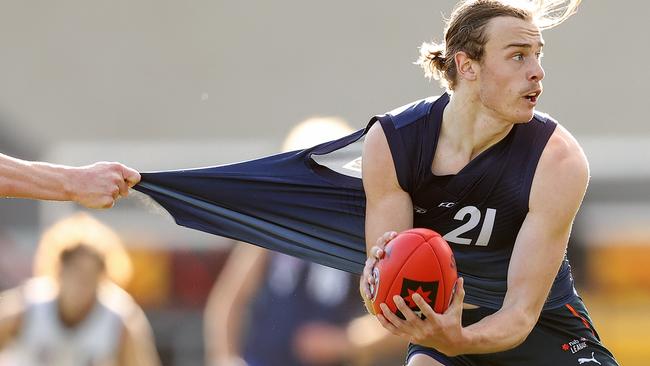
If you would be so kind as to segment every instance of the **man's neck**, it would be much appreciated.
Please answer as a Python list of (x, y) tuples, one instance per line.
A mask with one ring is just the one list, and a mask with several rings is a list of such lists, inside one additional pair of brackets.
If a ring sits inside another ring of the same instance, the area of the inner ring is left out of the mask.
[(58, 300), (57, 305), (59, 318), (61, 322), (65, 327), (70, 328), (74, 328), (83, 322), (94, 308), (96, 302), (93, 302), (82, 308), (75, 311), (67, 310)]
[(467, 156), (470, 160), (501, 140), (509, 133), (513, 125), (511, 122), (505, 121), (495, 116), (493, 112), (485, 108), (477, 96), (460, 93), (454, 93), (444, 111), (440, 137), (446, 148), (455, 150), (460, 154)]

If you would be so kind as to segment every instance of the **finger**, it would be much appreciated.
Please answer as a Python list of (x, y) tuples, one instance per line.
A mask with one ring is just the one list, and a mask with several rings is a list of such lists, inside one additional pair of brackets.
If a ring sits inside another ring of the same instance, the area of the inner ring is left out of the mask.
[(122, 175), (124, 179), (124, 181), (129, 185), (127, 186), (132, 187), (136, 184), (141, 181), (141, 176), (139, 172), (126, 166), (122, 165)]
[(115, 200), (113, 199), (107, 199), (98, 207), (105, 209), (111, 208), (114, 206), (115, 202)]
[(388, 231), (378, 238), (376, 242), (376, 245), (381, 248), (386, 247), (384, 246), (398, 234), (394, 231)]
[(367, 284), (369, 285), (373, 285), (375, 281), (375, 279), (374, 275), (370, 274), (367, 279)]
[(400, 319), (395, 313), (393, 313), (385, 303), (381, 303), (380, 306), (382, 313), (387, 320), (397, 328), (398, 328), (400, 332), (404, 332), (401, 328), (405, 325), (404, 320)]
[(118, 184), (115, 184), (112, 188), (110, 192), (110, 193), (112, 200), (113, 201), (114, 201), (119, 197), (120, 193), (120, 189)]
[(411, 310), (402, 297), (396, 295), (392, 298), (397, 307), (405, 318), (405, 320), (411, 323), (413, 323), (420, 320), (420, 318)]
[(377, 246), (373, 246), (370, 250), (371, 258), (372, 258), (376, 261), (383, 258), (385, 253), (385, 252), (382, 247)]
[(374, 282), (374, 278), (372, 275), (372, 271), (374, 267), (374, 260), (370, 261), (370, 259), (368, 259), (366, 265), (364, 268), (363, 274), (360, 280), (360, 286), (362, 289), (362, 294), (367, 298), (371, 298), (371, 294), (370, 287)]
[(388, 243), (389, 242), (397, 236), (397, 232), (393, 231), (390, 231), (384, 234), (384, 244)]
[(399, 336), (400, 336), (404, 333), (401, 332), (381, 314), (376, 314), (376, 316), (378, 320), (383, 327), (394, 335)]
[(372, 272), (376, 261), (376, 259), (372, 257), (368, 257), (365, 263), (363, 271), (363, 276), (366, 277), (370, 275), (371, 275)]
[[(118, 188), (118, 195), (124, 197), (128, 197), (129, 187), (126, 182), (127, 181), (122, 180), (118, 180), (116, 183)], [(118, 197), (113, 197), (116, 198)]]
[(439, 316), (433, 309), (430, 304), (425, 301), (423, 297), (419, 294), (413, 294), (412, 297), (414, 301), (424, 316), (428, 319), (434, 319), (438, 316)]
[(369, 296), (367, 296), (365, 292), (363, 287), (360, 287), (360, 290), (363, 303), (367, 311), (371, 314), (376, 314), (376, 312), (373, 305), (374, 305), (370, 299), (369, 301)]
[(462, 309), (463, 302), (464, 300), (465, 292), (463, 284), (464, 284), (464, 280), (461, 276), (456, 282), (455, 288), (455, 292), (450, 305), (446, 312), (453, 311), (461, 311), (458, 309)]
[(364, 265), (364, 272), (363, 270), (364, 275), (367, 275), (371, 273), (377, 260), (371, 255), (369, 256), (368, 256)]
[(374, 276), (373, 272), (376, 265), (376, 261), (374, 258), (371, 260), (369, 260), (364, 268), (364, 276), (368, 284), (369, 283), (370, 284), (374, 282)]
[(362, 283), (363, 287), (363, 293), (366, 299), (370, 299), (372, 298), (372, 294), (370, 289), (370, 285), (369, 283), (364, 281), (364, 283)]

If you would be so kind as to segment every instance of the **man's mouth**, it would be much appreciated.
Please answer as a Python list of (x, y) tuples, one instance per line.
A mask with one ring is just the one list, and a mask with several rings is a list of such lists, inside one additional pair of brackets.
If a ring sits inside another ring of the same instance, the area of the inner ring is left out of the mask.
[(529, 92), (531, 93), (525, 95), (524, 98), (528, 99), (531, 103), (536, 103), (541, 93), (541, 90), (535, 90), (537, 91)]

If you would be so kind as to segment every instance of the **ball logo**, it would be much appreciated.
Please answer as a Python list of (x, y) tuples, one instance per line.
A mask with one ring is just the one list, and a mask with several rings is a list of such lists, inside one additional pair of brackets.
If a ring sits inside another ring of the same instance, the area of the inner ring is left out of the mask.
[[(415, 294), (419, 294), (432, 308), (434, 305), (434, 301), (438, 291), (439, 281), (425, 282), (404, 278), (400, 295), (405, 301), (409, 308), (415, 312), (419, 317), (423, 319), (425, 318), (416, 302), (412, 297)], [(404, 315), (398, 310), (397, 314), (401, 319), (405, 319)]]
[(378, 267), (374, 267), (373, 272), (373, 281), (370, 285), (370, 288), (372, 300), (374, 302), (376, 298), (379, 291), (380, 276), (380, 272)]

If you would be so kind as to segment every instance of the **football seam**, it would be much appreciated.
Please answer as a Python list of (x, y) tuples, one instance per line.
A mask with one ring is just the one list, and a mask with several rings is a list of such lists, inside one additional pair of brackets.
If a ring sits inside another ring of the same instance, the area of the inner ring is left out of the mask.
[[(441, 280), (439, 281), (440, 285), (441, 288), (442, 286), (443, 303), (443, 307), (445, 306), (444, 301), (445, 296), (446, 298), (446, 292), (445, 275), (446, 272), (442, 270), (442, 266), (440, 262), (439, 258), (435, 250), (432, 246), (432, 244), (427, 241), (427, 243), (434, 254), (435, 258), (438, 263), (438, 267), (440, 268)], [(435, 313), (435, 300), (432, 307)], [(446, 304), (447, 308), (450, 306)], [(451, 297), (450, 300), (451, 302)]]
[[(400, 272), (401, 274), (401, 268), (403, 268), (404, 264), (413, 256), (419, 247), (419, 246), (414, 250), (407, 256), (403, 262), (402, 267), (401, 265), (400, 270), (397, 274), (398, 276)], [(438, 257), (435, 252), (435, 251), (432, 250), (433, 254), (438, 262), (438, 266), (440, 266), (439, 259), (438, 261)], [(388, 288), (388, 289), (392, 288), (392, 286), (397, 276), (394, 277)], [(424, 238), (422, 235), (415, 233), (417, 235), (424, 239)], [(429, 244), (427, 240), (424, 240), (425, 243)], [(434, 307), (435, 305), (435, 300), (434, 302)]]
[[(428, 239), (420, 233), (416, 231), (413, 231), (409, 234), (414, 234), (418, 236), (423, 239), (423, 241), (427, 243), (433, 254), (436, 259), (438, 267), (442, 268), (439, 258), (435, 250), (429, 240), (430, 239), (437, 237), (444, 239), (437, 231), (433, 231), (439, 235), (433, 236)], [(441, 268), (440, 272), (441, 276), (441, 280), (439, 282), (442, 288), (443, 300), (446, 294), (445, 272)], [(434, 299), (432, 308), (435, 313), (435, 306), (436, 302)], [(404, 261), (406, 262), (410, 257), (413, 253)], [(448, 309), (449, 304), (445, 305)], [(449, 300), (451, 302), (451, 296)], [(443, 303), (443, 307), (445, 306)], [(391, 285), (392, 287), (392, 282)]]

